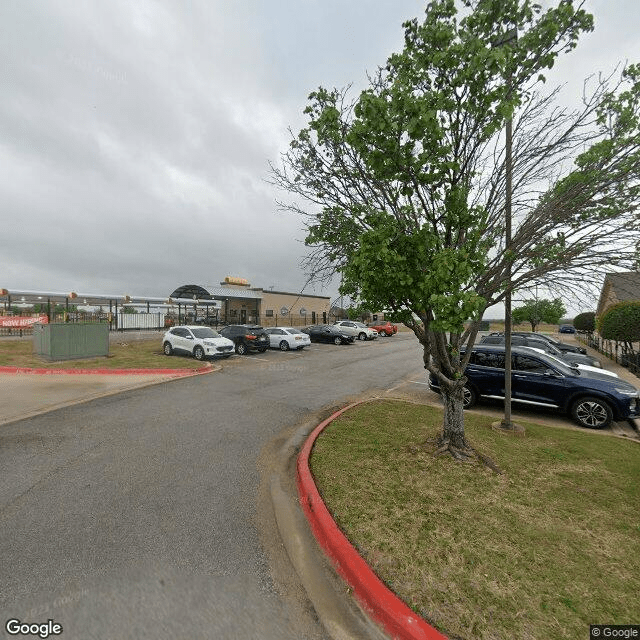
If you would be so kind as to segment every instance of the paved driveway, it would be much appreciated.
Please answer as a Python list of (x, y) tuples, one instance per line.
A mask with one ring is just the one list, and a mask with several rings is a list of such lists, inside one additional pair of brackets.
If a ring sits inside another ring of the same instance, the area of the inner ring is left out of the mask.
[(312, 615), (291, 607), (290, 598), (281, 596), (272, 579), (263, 545), (270, 543), (261, 527), (257, 499), (259, 484), (258, 458), (261, 450), (288, 426), (295, 425), (317, 411), (375, 389), (382, 391), (421, 368), (421, 357), (414, 338), (407, 336), (345, 346), (315, 345), (307, 351), (290, 353), (276, 351), (225, 361), (222, 372), (121, 393), (0, 427), (0, 609), (4, 621), (12, 617), (28, 622), (44, 622), (50, 617), (63, 626), (66, 639), (186, 638), (293, 639), (326, 637)]

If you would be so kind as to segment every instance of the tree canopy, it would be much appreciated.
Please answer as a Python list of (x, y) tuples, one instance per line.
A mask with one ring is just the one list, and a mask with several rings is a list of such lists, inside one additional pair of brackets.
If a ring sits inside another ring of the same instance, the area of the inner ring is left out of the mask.
[(513, 323), (518, 324), (528, 321), (531, 325), (532, 331), (536, 331), (537, 326), (542, 322), (553, 324), (557, 324), (567, 311), (560, 297), (553, 300), (543, 299), (537, 299), (527, 300), (519, 307), (513, 309), (512, 315)]
[[(569, 0), (545, 10), (530, 0), (434, 0), (427, 5), (424, 21), (406, 21), (404, 49), (389, 58), (354, 101), (346, 90), (320, 88), (311, 94), (305, 113), (310, 123), (294, 137), (278, 168), (273, 167), (273, 180), (293, 197), (281, 206), (305, 217), (310, 254), (306, 266), (318, 279), (341, 271), (342, 292), (372, 309), (391, 310), (414, 331), (424, 349), (425, 367), (439, 380), (445, 402), (443, 440), (465, 446), (462, 415), (463, 373), (470, 352), (460, 348), (473, 343), (484, 309), (503, 300), (510, 271), (514, 289), (556, 284), (566, 290), (597, 266), (630, 265), (638, 256), (640, 150), (639, 145), (640, 67), (629, 65), (618, 82), (600, 80), (577, 112), (554, 106), (555, 92), (542, 96), (533, 90), (559, 54), (574, 50), (580, 34), (593, 28), (592, 16)], [(505, 251), (505, 164), (500, 132), (509, 116), (514, 118), (513, 238), (510, 251)], [(519, 37), (505, 46), (495, 46), (500, 37), (515, 28)], [(566, 159), (575, 157), (574, 167), (567, 172)]]

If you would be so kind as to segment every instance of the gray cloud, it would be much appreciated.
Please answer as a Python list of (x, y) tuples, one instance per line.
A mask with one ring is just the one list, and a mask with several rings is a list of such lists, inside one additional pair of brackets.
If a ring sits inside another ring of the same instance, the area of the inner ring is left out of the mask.
[[(226, 275), (244, 276), (256, 285), (297, 291), (305, 281), (298, 265), (305, 251), (300, 220), (277, 212), (275, 191), (266, 182), (269, 161), (276, 161), (288, 142), (288, 126), (295, 131), (304, 125), (302, 113), (308, 93), (319, 85), (363, 87), (369, 73), (402, 45), (402, 20), (422, 15), (426, 4), (417, 0), (358, 0), (308, 0), (304, 2), (206, 1), (184, 3), (164, 1), (67, 2), (63, 0), (22, 1), (0, 3), (0, 165), (0, 189), (3, 219), (0, 285), (8, 288), (164, 295), (182, 283), (215, 284)], [(596, 32), (565, 62), (560, 63), (549, 82), (588, 74), (599, 63), (606, 67), (638, 51), (637, 20), (639, 11), (635, 0), (593, 1), (587, 4), (597, 17)]]

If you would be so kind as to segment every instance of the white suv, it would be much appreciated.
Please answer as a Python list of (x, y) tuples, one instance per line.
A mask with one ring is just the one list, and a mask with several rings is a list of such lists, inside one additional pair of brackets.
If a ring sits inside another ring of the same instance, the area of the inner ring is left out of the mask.
[(200, 326), (175, 326), (163, 335), (163, 353), (168, 356), (174, 353), (183, 353), (191, 355), (198, 360), (202, 360), (208, 357), (221, 357), (228, 358), (234, 353), (235, 345), (232, 341), (222, 336), (210, 327)]
[(368, 327), (363, 323), (350, 320), (345, 320), (334, 323), (334, 326), (340, 327), (343, 332), (349, 335), (352, 335), (360, 340), (372, 340), (378, 338), (378, 332), (375, 330)]

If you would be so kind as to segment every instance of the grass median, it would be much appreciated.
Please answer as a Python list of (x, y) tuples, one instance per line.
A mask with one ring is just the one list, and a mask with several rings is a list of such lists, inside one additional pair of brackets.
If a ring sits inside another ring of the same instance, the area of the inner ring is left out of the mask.
[(499, 465), (504, 472), (501, 476), (485, 467), (458, 463), (447, 457), (434, 458), (422, 444), (441, 429), (442, 412), (437, 408), (392, 401), (378, 401), (358, 406), (335, 420), (316, 441), (310, 466), (324, 500), (342, 530), (381, 579), (417, 613), (451, 638), (571, 639), (589, 637), (589, 624), (636, 623), (640, 618), (640, 603), (637, 592), (640, 569), (640, 448), (637, 444), (597, 433), (526, 424), (526, 438), (514, 438), (491, 430), (489, 417), (465, 413), (465, 427), (470, 442)]
[(135, 340), (127, 341), (125, 336), (120, 342), (110, 344), (108, 356), (91, 358), (60, 361), (48, 361), (33, 354), (33, 344), (31, 340), (0, 341), (0, 366), (12, 366), (24, 368), (77, 369), (132, 369), (136, 368), (149, 369), (189, 369), (198, 368), (205, 364), (187, 356), (165, 356), (162, 351), (161, 337), (147, 340)]

